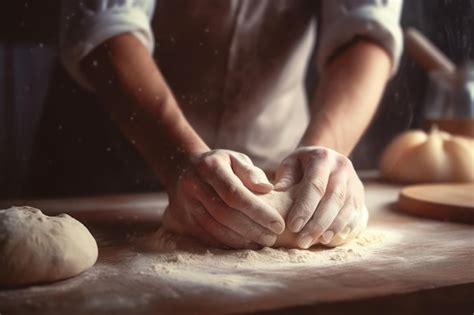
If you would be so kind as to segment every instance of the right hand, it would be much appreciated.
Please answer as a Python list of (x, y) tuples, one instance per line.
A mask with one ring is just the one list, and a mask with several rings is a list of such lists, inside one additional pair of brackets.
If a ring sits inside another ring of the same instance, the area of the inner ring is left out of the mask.
[(258, 198), (254, 193), (268, 193), (273, 187), (262, 170), (254, 165), (248, 156), (240, 153), (228, 150), (211, 150), (187, 162), (183, 168), (178, 173), (171, 187), (167, 187), (169, 198), (169, 206), (166, 210), (163, 220), (164, 227), (178, 233), (193, 236), (211, 245), (222, 247), (258, 249), (262, 246), (271, 246), (275, 243), (277, 236), (284, 231), (285, 223), (281, 215), (273, 208)]

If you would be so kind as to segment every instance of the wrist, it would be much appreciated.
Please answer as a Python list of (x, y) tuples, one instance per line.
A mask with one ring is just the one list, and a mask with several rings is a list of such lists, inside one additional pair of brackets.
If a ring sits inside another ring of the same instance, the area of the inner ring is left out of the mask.
[[(303, 147), (322, 147), (333, 150), (337, 152), (345, 155), (349, 154), (351, 149), (347, 149), (345, 145), (339, 139), (338, 141), (337, 135), (328, 132), (322, 133), (318, 130), (316, 131), (312, 131), (310, 126), (307, 131), (299, 143), (298, 148)], [(329, 128), (325, 128), (323, 129), (329, 130)]]

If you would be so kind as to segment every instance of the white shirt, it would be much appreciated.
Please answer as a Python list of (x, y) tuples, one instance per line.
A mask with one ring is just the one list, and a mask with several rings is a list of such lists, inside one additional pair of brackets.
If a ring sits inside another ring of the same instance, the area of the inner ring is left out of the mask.
[[(296, 147), (307, 126), (309, 119), (306, 96), (304, 87), (306, 70), (316, 40), (316, 24), (314, 20), (308, 27), (298, 44), (293, 50), (272, 89), (257, 100), (270, 105), (259, 107), (259, 114), (245, 115), (235, 115), (233, 110), (227, 116), (225, 110), (219, 121), (209, 119), (207, 114), (183, 103), (183, 112), (192, 125), (211, 148), (228, 148), (248, 154), (257, 165), (265, 169), (272, 169), (289, 153)], [(151, 25), (151, 20), (155, 12), (155, 0), (64, 0), (61, 23), (61, 59), (68, 72), (86, 89), (92, 89), (79, 70), (79, 62), (96, 47), (111, 37), (127, 32), (134, 34), (152, 54), (154, 49), (154, 36)], [(393, 67), (392, 74), (396, 72), (402, 51), (402, 34), (399, 22), (402, 5), (402, 0), (322, 0), (321, 4), (316, 56), (316, 62), (318, 69), (323, 65), (336, 49), (351, 41), (356, 36), (368, 37), (377, 42), (391, 55)], [(251, 6), (248, 1), (242, 1), (238, 12), (245, 12), (246, 8), (254, 10), (255, 2)], [(244, 27), (252, 27), (253, 19), (246, 19)], [(254, 98), (246, 103), (253, 107)], [(252, 12), (252, 18), (258, 18), (258, 13)], [(216, 128), (209, 128), (210, 123), (220, 127)], [(233, 4), (240, 0), (228, 0)]]

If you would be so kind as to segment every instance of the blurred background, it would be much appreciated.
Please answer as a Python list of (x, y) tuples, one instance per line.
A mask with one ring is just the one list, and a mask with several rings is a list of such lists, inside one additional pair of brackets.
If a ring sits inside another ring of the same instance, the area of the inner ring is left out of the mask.
[[(60, 0), (24, 1), (5, 0), (0, 3), (0, 198), (24, 197), (35, 136), (41, 118), (44, 100), (47, 95), (51, 76), (58, 63), (57, 53)], [(429, 103), (425, 102), (428, 79), (426, 72), (416, 65), (413, 60), (404, 54), (398, 74), (390, 83), (373, 122), (354, 152), (352, 158), (357, 169), (376, 169), (381, 152), (386, 144), (397, 134), (409, 128), (418, 128), (423, 125), (425, 108)], [(474, 59), (474, 0), (418, 0), (416, 1), (405, 1), (401, 25), (415, 27), (423, 33), (452, 60), (459, 65)], [(314, 82), (314, 74), (309, 73), (309, 86)]]

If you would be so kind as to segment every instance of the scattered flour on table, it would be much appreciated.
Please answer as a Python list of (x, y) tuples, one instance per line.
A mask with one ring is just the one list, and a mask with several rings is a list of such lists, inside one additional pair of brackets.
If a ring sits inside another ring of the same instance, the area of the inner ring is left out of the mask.
[[(18, 290), (11, 296), (8, 291), (0, 292), (0, 298), (11, 303), (19, 299), (35, 309), (54, 306), (61, 302), (55, 299), (44, 299), (44, 294), (61, 295), (65, 292), (82, 292), (81, 288), (86, 287), (90, 295), (83, 305), (84, 310), (99, 307), (106, 309), (131, 309), (145, 305), (156, 297), (155, 291), (160, 289), (160, 295), (165, 299), (182, 300), (184, 295), (193, 296), (201, 291), (217, 295), (223, 300), (235, 301), (235, 296), (243, 297), (248, 301), (269, 296), (275, 290), (285, 290), (296, 283), (311, 288), (320, 275), (344, 273), (351, 264), (371, 264), (373, 260), (386, 260), (384, 251), (402, 241), (400, 232), (386, 228), (380, 229), (370, 228), (353, 241), (336, 248), (314, 247), (309, 250), (268, 248), (257, 250), (225, 250), (206, 247), (191, 239), (171, 234), (161, 230), (145, 236), (134, 235), (126, 245), (100, 247), (100, 261), (92, 268), (77, 277), (44, 286), (40, 285)], [(104, 294), (104, 283), (108, 283), (111, 287), (146, 288), (148, 292), (129, 290), (127, 294), (118, 298), (114, 289)]]
[(400, 239), (399, 235), (391, 231), (367, 230), (357, 238), (346, 244), (335, 248), (316, 246), (308, 250), (277, 248), (264, 248), (260, 250), (225, 250), (206, 247), (194, 240), (189, 238), (172, 234), (160, 229), (155, 233), (139, 239), (135, 241), (135, 246), (144, 252), (142, 259), (136, 261), (134, 268), (139, 275), (156, 275), (176, 281), (196, 283), (233, 289), (244, 286), (250, 287), (263, 285), (262, 279), (266, 279), (266, 285), (270, 285), (268, 274), (276, 275), (274, 279), (278, 281), (278, 275), (295, 272), (303, 269), (325, 267), (348, 264), (367, 259), (379, 249)]

